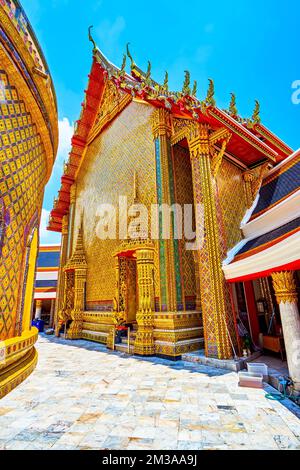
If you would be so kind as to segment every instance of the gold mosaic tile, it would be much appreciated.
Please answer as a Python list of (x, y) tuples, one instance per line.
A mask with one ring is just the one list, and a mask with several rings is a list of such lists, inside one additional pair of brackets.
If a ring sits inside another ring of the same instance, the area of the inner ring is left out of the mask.
[[(115, 277), (114, 260), (111, 254), (121, 245), (119, 240), (99, 240), (96, 235), (96, 228), (99, 218), (96, 214), (100, 203), (109, 203), (118, 207), (118, 196), (128, 196), (128, 205), (132, 205), (133, 197), (134, 170), (137, 174), (138, 192), (139, 201), (150, 208), (151, 204), (156, 202), (155, 173), (155, 154), (150, 119), (152, 108), (144, 104), (132, 102), (106, 130), (90, 144), (78, 176), (76, 207), (74, 234), (78, 233), (82, 212), (84, 223), (84, 246), (88, 265), (86, 302), (111, 302), (115, 294)], [(158, 258), (156, 257), (156, 274), (158, 271)], [(156, 292), (160, 291), (156, 282)], [(75, 239), (73, 246), (77, 243)]]
[(17, 90), (10, 82), (6, 73), (0, 70), (0, 158), (1, 163), (0, 174), (0, 198), (2, 199), (9, 222), (4, 232), (4, 236), (1, 257), (0, 284), (0, 340), (13, 336), (16, 317), (18, 312), (20, 276), (23, 270), (25, 246), (24, 231), (38, 208), (40, 210), (42, 202), (46, 173), (46, 161), (44, 148), (36, 127), (32, 122), (32, 118), (25, 105), (19, 97)]
[(223, 214), (223, 219), (225, 227), (225, 231), (227, 242), (227, 250), (229, 250), (239, 242), (242, 238), (240, 227), (240, 224), (246, 212), (247, 208), (246, 198), (242, 170), (225, 159), (224, 158), (217, 178), (218, 192)]

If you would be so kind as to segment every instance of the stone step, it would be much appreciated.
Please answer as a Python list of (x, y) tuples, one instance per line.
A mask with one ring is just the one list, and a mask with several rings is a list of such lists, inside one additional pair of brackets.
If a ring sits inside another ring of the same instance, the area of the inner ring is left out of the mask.
[[(128, 339), (126, 338), (121, 338), (122, 342), (122, 344), (126, 344), (127, 346), (128, 342)], [(135, 337), (132, 337), (131, 335), (130, 340), (130, 344), (133, 345), (135, 341)]]
[(130, 345), (130, 352), (128, 352), (128, 349), (127, 344), (124, 344), (120, 343), (115, 345), (115, 350), (121, 352), (128, 354), (134, 354), (134, 346), (132, 345)]

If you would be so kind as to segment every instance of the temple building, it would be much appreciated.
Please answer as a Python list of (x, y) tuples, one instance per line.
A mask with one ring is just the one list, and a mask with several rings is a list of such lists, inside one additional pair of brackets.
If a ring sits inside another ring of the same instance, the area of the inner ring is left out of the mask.
[[(169, 91), (167, 72), (163, 84), (157, 83), (151, 76), (151, 63), (145, 73), (135, 64), (128, 47), (121, 68), (116, 67), (104, 56), (94, 43), (92, 65), (85, 98), (72, 141), (72, 149), (61, 180), (61, 187), (50, 216), (49, 230), (62, 232), (61, 258), (56, 309), (56, 334), (65, 328), (68, 339), (84, 338), (103, 343), (109, 348), (127, 351), (139, 355), (157, 355), (177, 360), (186, 352), (205, 349), (205, 356), (224, 359), (240, 355), (242, 347), (238, 329), (237, 295), (233, 283), (227, 281), (222, 267), (229, 254), (243, 239), (241, 224), (257, 200), (260, 187), (270, 171), (292, 154), (292, 150), (261, 123), (258, 101), (251, 120), (239, 117), (233, 93), (228, 110), (217, 108), (214, 95), (214, 82), (210, 80), (206, 97), (197, 100), (197, 83), (190, 84), (190, 73), (186, 71), (182, 90), (178, 92)], [(170, 237), (165, 236), (165, 225), (161, 208), (173, 206), (192, 207), (192, 224), (195, 240), (185, 234), (179, 237), (181, 223), (185, 213), (171, 210)], [(141, 226), (142, 217), (137, 224), (135, 218), (141, 204), (151, 213), (154, 204), (157, 208), (157, 237), (153, 237), (149, 227), (131, 237), (133, 224)], [(130, 327), (129, 344), (115, 343), (115, 329), (123, 325)], [(98, 228), (104, 219), (107, 236)], [(106, 213), (104, 207), (115, 207), (116, 212)], [(111, 227), (115, 224), (117, 237), (111, 236)], [(125, 71), (127, 58), (130, 62), (130, 72)], [(128, 205), (120, 204), (120, 199), (126, 198)], [(190, 241), (196, 241), (191, 250)]]
[[(228, 255), (223, 267), (226, 279), (234, 285), (236, 311), (240, 313), (247, 312), (248, 325), (253, 343), (268, 351), (279, 353), (287, 358), (289, 373), (293, 381), (295, 389), (300, 393), (300, 320), (299, 313), (300, 273), (300, 149), (270, 170), (265, 176), (258, 196), (242, 223), (242, 230), (244, 238)], [(250, 184), (252, 179), (252, 174), (250, 170), (247, 177)]]
[(34, 320), (43, 320), (46, 327), (52, 328), (54, 324), (54, 317), (57, 288), (58, 273), (60, 261), (60, 245), (40, 245), (37, 262), (36, 275), (34, 294)]
[(37, 337), (37, 329), (31, 327), (36, 262), (39, 240), (39, 228), (45, 184), (49, 179), (56, 154), (58, 138), (58, 127), (56, 99), (48, 67), (38, 42), (23, 9), (17, 0), (0, 0), (0, 259), (0, 398), (6, 394), (26, 378), (33, 370), (37, 361), (37, 353), (34, 347)]

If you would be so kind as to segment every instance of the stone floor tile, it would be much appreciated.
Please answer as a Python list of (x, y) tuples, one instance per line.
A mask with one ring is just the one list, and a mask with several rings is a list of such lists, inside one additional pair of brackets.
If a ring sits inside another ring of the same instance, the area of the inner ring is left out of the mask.
[(75, 343), (41, 335), (37, 346), (39, 350), (39, 362), (36, 370), (25, 382), (1, 400), (0, 415), (0, 449), (96, 449), (163, 449), (167, 450), (220, 449), (300, 449), (300, 408), (288, 401), (280, 402), (267, 400), (264, 395), (272, 389), (268, 385), (264, 391), (238, 387), (237, 374), (233, 372), (223, 371), (195, 363), (174, 362), (158, 358), (141, 358), (108, 352), (103, 345), (80, 340)]

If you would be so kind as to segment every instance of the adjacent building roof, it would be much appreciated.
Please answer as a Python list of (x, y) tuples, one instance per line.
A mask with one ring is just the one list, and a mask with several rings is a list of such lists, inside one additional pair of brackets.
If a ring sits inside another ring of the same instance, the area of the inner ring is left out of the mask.
[(300, 217), (299, 217), (279, 227), (247, 242), (237, 253), (234, 259), (236, 261), (252, 255), (261, 251), (281, 241), (300, 230)]
[(36, 273), (35, 289), (34, 298), (37, 299), (55, 299), (56, 295), (58, 275), (59, 266), (60, 262), (60, 246), (58, 245), (53, 246), (45, 245), (46, 246), (41, 245), (39, 250)]
[(300, 149), (292, 154), (285, 160), (271, 170), (264, 180), (250, 218), (248, 222), (242, 228), (245, 238), (229, 255), (223, 266), (226, 278), (231, 281), (251, 279), (268, 275), (273, 272), (286, 269), (300, 269)]
[(252, 214), (251, 221), (272, 207), (285, 199), (299, 189), (300, 181), (300, 152), (298, 151), (293, 154), (293, 158), (287, 161), (272, 171), (264, 181), (260, 191), (260, 197), (256, 206)]

